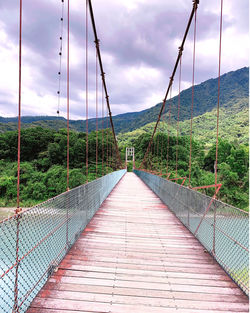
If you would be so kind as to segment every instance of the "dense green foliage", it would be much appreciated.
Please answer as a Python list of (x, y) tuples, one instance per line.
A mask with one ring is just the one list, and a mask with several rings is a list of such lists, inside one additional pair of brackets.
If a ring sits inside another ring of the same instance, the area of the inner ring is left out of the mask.
[[(20, 183), (21, 205), (28, 206), (47, 199), (65, 191), (67, 172), (66, 168), (67, 138), (67, 133), (65, 129), (59, 131), (47, 130), (38, 127), (36, 128), (22, 130), (21, 135), (21, 168)], [(17, 166), (16, 162), (17, 154), (17, 131), (3, 133), (0, 136), (0, 206), (8, 206), (15, 205), (16, 199)], [(86, 170), (85, 166), (86, 160), (85, 150), (86, 142), (86, 134), (70, 131), (70, 164), (69, 187), (73, 188), (86, 182)], [(89, 133), (89, 169), (88, 182), (96, 178), (96, 132)], [(111, 132), (106, 129), (104, 133), (104, 163), (107, 159), (107, 144), (108, 142), (110, 152), (113, 148)], [(98, 160), (98, 177), (102, 175), (102, 131), (98, 132), (98, 151), (99, 155)], [(116, 166), (115, 161), (110, 158), (108, 168), (103, 168), (104, 173), (109, 172)]]
[[(242, 209), (248, 210), (249, 175), (248, 171), (249, 165), (249, 152), (248, 145), (237, 144), (236, 141), (233, 143), (220, 139), (218, 147), (218, 182), (223, 185), (218, 196), (219, 199)], [(203, 143), (193, 140), (192, 143), (192, 158), (191, 185), (196, 186), (213, 185), (215, 181), (214, 170), (216, 144), (212, 145), (207, 154), (205, 152)], [(172, 136), (169, 137), (169, 152), (168, 149), (168, 138), (167, 134), (158, 133), (155, 137), (150, 154), (145, 164), (147, 168), (151, 168), (155, 171), (161, 171), (166, 173), (167, 161), (168, 156), (168, 172), (172, 173), (170, 178), (176, 177), (176, 137)], [(190, 140), (188, 136), (182, 136), (178, 138), (178, 177), (189, 177), (189, 162)], [(139, 166), (148, 145), (150, 138), (150, 134), (142, 134), (133, 142), (136, 149), (136, 165)], [(211, 196), (213, 195), (214, 189), (203, 189), (205, 193)], [(184, 182), (187, 186), (188, 181)]]
[[(249, 120), (248, 115), (249, 113), (248, 108), (245, 103), (239, 103), (232, 105), (231, 109), (220, 109), (220, 115), (219, 134), (222, 139), (232, 142), (235, 140), (241, 144), (247, 144), (249, 137)], [(216, 135), (216, 109), (212, 110), (214, 111), (208, 112), (193, 119), (193, 137), (200, 142), (204, 143), (206, 149), (210, 148), (215, 141)], [(146, 125), (131, 132), (125, 133), (120, 133), (118, 137), (120, 144), (124, 146), (133, 145), (136, 139), (142, 134), (151, 134), (155, 126), (155, 122)], [(179, 122), (179, 134), (183, 136), (189, 136), (190, 132), (190, 120), (188, 120)], [(176, 135), (177, 126), (175, 121), (171, 121), (169, 129), (172, 136)], [(161, 122), (158, 129), (166, 133), (168, 129), (168, 120), (164, 122)], [(234, 113), (238, 110), (238, 113)]]
[[(22, 206), (28, 206), (47, 199), (65, 191), (66, 187), (66, 150), (67, 134), (65, 129), (58, 131), (46, 130), (39, 127), (31, 129), (22, 130), (21, 138), (22, 142), (21, 157), (21, 202)], [(218, 172), (218, 181), (223, 184), (219, 197), (223, 201), (244, 209), (248, 208), (248, 146), (234, 142), (233, 143), (220, 139), (219, 143)], [(17, 152), (17, 132), (7, 132), (0, 135), (0, 206), (10, 206), (15, 204), (16, 197), (17, 166), (16, 162)], [(192, 144), (192, 166), (191, 185), (196, 186), (214, 184), (215, 144), (206, 153), (204, 143), (193, 139)], [(155, 137), (146, 165), (156, 171), (162, 170), (166, 172), (167, 157), (169, 161), (168, 171), (175, 177), (176, 161), (176, 136), (169, 136), (169, 150), (167, 133), (159, 133)], [(70, 173), (69, 186), (73, 188), (86, 182), (85, 170), (86, 154), (85, 156), (86, 134), (70, 131)], [(96, 159), (96, 134), (98, 134), (98, 152), (99, 156), (98, 177), (102, 175), (102, 131), (89, 133), (89, 182), (97, 177), (95, 163)], [(188, 136), (179, 136), (178, 141), (178, 177), (188, 176), (189, 152), (190, 141)], [(136, 163), (138, 167), (142, 160), (150, 139), (150, 133), (144, 133), (132, 140), (136, 150)], [(112, 144), (112, 138), (110, 130), (104, 130), (104, 163), (107, 158), (107, 132), (108, 136), (109, 151), (114, 148)], [(104, 168), (104, 173), (111, 171), (116, 168), (116, 159), (109, 159), (109, 168)], [(121, 146), (122, 159), (125, 159), (125, 146)], [(209, 195), (213, 194), (212, 190), (204, 191)]]
[[(245, 67), (236, 71), (230, 72), (221, 76), (220, 86), (220, 104), (231, 117), (248, 108), (249, 98), (249, 69)], [(155, 121), (159, 113), (162, 102), (148, 109), (138, 112), (134, 112), (122, 114), (112, 117), (117, 134), (133, 131)], [(197, 117), (213, 110), (217, 105), (218, 83), (218, 78), (208, 80), (200, 84), (195, 86), (194, 93), (194, 117)], [(41, 126), (40, 127), (58, 130), (62, 128), (66, 128), (66, 120), (61, 117), (55, 117), (49, 116), (37, 117), (28, 116), (22, 118), (22, 127), (24, 128)], [(192, 97), (192, 89), (189, 88), (181, 92), (181, 102), (180, 121), (190, 120), (190, 105)], [(6, 118), (0, 117), (0, 132), (15, 130), (17, 129), (17, 118)], [(73, 130), (84, 132), (86, 128), (86, 122), (81, 120), (72, 121), (70, 123), (70, 128)], [(177, 120), (178, 96), (172, 98), (172, 119)], [(95, 130), (95, 119), (89, 119), (88, 126), (90, 131)], [(241, 130), (236, 124), (234, 127), (237, 134)], [(167, 101), (166, 108), (169, 108), (169, 101)], [(99, 119), (99, 123), (101, 124), (102, 119)], [(168, 111), (166, 111), (165, 115), (168, 115)], [(107, 121), (105, 117), (105, 126)]]

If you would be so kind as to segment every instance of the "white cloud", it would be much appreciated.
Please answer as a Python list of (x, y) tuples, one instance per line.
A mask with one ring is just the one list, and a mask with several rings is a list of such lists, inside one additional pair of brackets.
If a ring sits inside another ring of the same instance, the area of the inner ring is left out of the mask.
[[(93, 3), (98, 33), (101, 40), (101, 48), (104, 68), (113, 115), (128, 111), (136, 111), (150, 107), (161, 101), (164, 97), (169, 80), (192, 5), (192, 1), (179, 0), (175, 2), (163, 0), (157, 0), (152, 3), (147, 0), (97, 0)], [(57, 108), (57, 97), (56, 93), (58, 82), (57, 73), (59, 64), (58, 49), (59, 44), (57, 31), (60, 17), (60, 3), (56, 4), (53, 0), (48, 0), (34, 4), (32, 0), (28, 0), (24, 7), (22, 97), (23, 114), (37, 114), (55, 115)], [(0, 115), (7, 116), (13, 116), (17, 114), (18, 87), (18, 3), (8, 2), (1, 3), (0, 21)], [(237, 69), (248, 65), (249, 46), (248, 41), (248, 0), (239, 1), (229, 0), (224, 3), (222, 50), (222, 73)], [(85, 1), (71, 1), (70, 71), (71, 113), (71, 118), (85, 118), (85, 32), (84, 28), (85, 18)], [(216, 77), (218, 72), (218, 54), (219, 0), (201, 1), (198, 11), (198, 20), (195, 83), (198, 83), (212, 77)], [(90, 22), (89, 53), (89, 90), (90, 114), (95, 115), (95, 54), (92, 31)], [(190, 87), (192, 76), (192, 34), (190, 34), (185, 47), (183, 58), (183, 74), (182, 89)], [(61, 114), (65, 116), (66, 108), (66, 33), (64, 33), (64, 48), (63, 53)], [(178, 72), (177, 70), (173, 92), (173, 96), (178, 93)], [(67, 11), (67, 2), (65, 2), (65, 14)]]

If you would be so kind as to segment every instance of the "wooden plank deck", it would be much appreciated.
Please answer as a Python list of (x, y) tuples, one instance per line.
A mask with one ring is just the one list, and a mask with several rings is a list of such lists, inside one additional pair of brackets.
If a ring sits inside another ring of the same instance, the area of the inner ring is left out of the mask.
[(167, 208), (155, 194), (133, 173), (127, 173), (105, 201), (88, 226), (59, 266), (58, 271), (51, 277), (35, 299), (27, 312), (32, 313), (53, 313), (64, 312), (68, 313), (79, 312), (153, 313), (176, 312), (180, 313), (235, 312), (249, 312), (248, 299), (219, 266), (204, 250), (200, 244)]

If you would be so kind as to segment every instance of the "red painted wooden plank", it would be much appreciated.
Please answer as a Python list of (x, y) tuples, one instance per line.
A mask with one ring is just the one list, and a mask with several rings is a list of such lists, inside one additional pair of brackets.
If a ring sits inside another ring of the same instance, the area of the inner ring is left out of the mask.
[[(191, 278), (169, 277), (169, 274), (167, 277), (164, 271), (161, 276), (147, 276), (143, 275), (143, 276), (127, 274), (126, 273), (122, 274), (115, 273), (116, 280), (136, 281), (155, 282), (164, 283), (168, 282), (177, 284), (188, 285), (206, 286), (223, 287), (238, 288), (233, 281), (226, 281), (215, 279), (198, 279), (197, 277), (195, 281), (193, 277)], [(78, 277), (100, 278), (107, 279), (114, 279), (114, 273), (97, 272), (89, 271), (79, 271), (59, 269), (55, 275), (55, 277), (59, 276)]]
[(185, 267), (196, 268), (201, 268), (212, 269), (216, 268), (220, 269), (217, 264), (205, 264), (201, 263), (197, 260), (190, 260), (192, 261), (185, 260), (185, 263), (184, 261), (177, 258), (175, 259), (170, 259), (170, 257), (167, 261), (163, 260), (152, 260), (144, 259), (144, 260), (133, 258), (133, 254), (132, 254), (127, 258), (119, 256), (118, 258), (116, 253), (116, 260), (113, 259), (112, 256), (108, 257), (97, 257), (96, 255), (92, 256), (92, 253), (90, 256), (76, 255), (68, 254), (65, 258), (66, 261), (72, 261), (70, 260), (81, 261), (86, 261), (86, 259), (91, 262), (91, 261), (95, 260), (97, 262), (117, 263), (122, 264), (131, 264), (157, 266), (162, 266), (163, 264), (166, 266)]
[[(159, 266), (143, 264), (129, 264), (119, 263), (119, 268), (128, 269), (141, 270), (160, 271), (158, 270), (169, 272), (174, 271), (172, 272), (193, 273), (198, 273), (205, 274), (203, 273), (219, 274), (223, 274), (223, 270), (219, 268), (210, 269), (204, 268), (191, 268), (184, 266), (178, 266), (178, 264), (175, 266), (165, 266), (163, 265)], [(116, 268), (116, 263), (106, 262), (91, 261), (87, 260), (83, 261), (75, 260), (68, 260), (66, 259), (62, 261), (61, 266), (65, 268), (74, 269), (74, 268), (83, 269), (84, 271), (84, 267), (89, 266), (100, 266), (105, 267)]]
[[(172, 300), (172, 303), (169, 303), (170, 307), (165, 307), (145, 305), (141, 305), (140, 302), (138, 304), (134, 303), (135, 304), (106, 303), (102, 303), (97, 301), (93, 302), (87, 301), (81, 301), (58, 299), (44, 299), (37, 297), (34, 301), (31, 307), (39, 307), (51, 309), (60, 309), (63, 313), (63, 310), (72, 310), (73, 307), (75, 311), (80, 311), (101, 312), (131, 312), (142, 312), (140, 313), (148, 312), (153, 313), (151, 312), (163, 313), (176, 311), (176, 305), (174, 300)], [(234, 308), (225, 309), (221, 308), (217, 309), (210, 308), (206, 309), (198, 309), (194, 308), (190, 305), (191, 308), (178, 308), (178, 312), (187, 312), (191, 313), (200, 312), (206, 310), (205, 312), (228, 312), (226, 313), (235, 312), (248, 312), (243, 308), (236, 311)], [(147, 297), (144, 297), (146, 302)]]
[[(161, 277), (162, 275), (166, 275), (166, 272), (159, 271), (139, 270), (129, 269), (100, 267), (96, 266), (87, 266), (83, 268), (80, 266), (75, 266), (75, 268), (69, 270), (83, 271), (100, 272), (113, 273), (134, 275), (132, 276), (138, 275), (152, 277)], [(232, 282), (232, 280), (227, 276), (208, 273), (208, 274), (189, 273), (171, 272), (167, 272), (167, 276), (169, 277), (180, 278), (178, 277), (184, 278), (193, 279), (194, 281), (200, 279), (207, 279), (224, 281), (228, 281)], [(59, 267), (62, 269), (68, 269), (61, 266)]]
[[(184, 292), (175, 291), (159, 290), (134, 288), (130, 288), (103, 286), (86, 285), (82, 285), (62, 283), (54, 283), (49, 282), (45, 286), (43, 290), (39, 293), (39, 297), (44, 297), (48, 298), (53, 296), (53, 290), (60, 291), (82, 292), (93, 293), (111, 294), (122, 295), (138, 296), (143, 297), (168, 298), (173, 298), (185, 300), (203, 301), (208, 302), (212, 301), (217, 302), (243, 303), (248, 303), (247, 297), (236, 295), (222, 295), (202, 293)], [(45, 291), (47, 290), (52, 292), (48, 294)]]
[(222, 310), (230, 310), (234, 312), (243, 311), (245, 310), (247, 312), (248, 307), (248, 303), (219, 302), (214, 301), (211, 296), (210, 301), (185, 300), (181, 299), (177, 299), (173, 296), (162, 298), (158, 297), (146, 296), (117, 295), (101, 293), (91, 292), (93, 293), (79, 292), (74, 292), (64, 291), (64, 292), (56, 290), (50, 291), (46, 290), (39, 294), (39, 298), (46, 298), (48, 301), (62, 298), (65, 300), (82, 301), (95, 302), (93, 301), (107, 303), (120, 304), (141, 305), (157, 307), (171, 307), (175, 308), (176, 303), (178, 307), (193, 309), (210, 309), (219, 311)]

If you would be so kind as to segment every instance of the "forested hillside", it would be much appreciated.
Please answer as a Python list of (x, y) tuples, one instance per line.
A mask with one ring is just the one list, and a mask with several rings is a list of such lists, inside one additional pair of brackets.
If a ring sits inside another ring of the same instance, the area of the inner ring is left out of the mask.
[[(66, 187), (66, 160), (67, 130), (63, 129), (59, 131), (47, 130), (37, 126), (37, 128), (22, 130), (21, 139), (22, 146), (21, 153), (21, 206), (28, 206), (38, 203), (65, 191)], [(218, 197), (225, 202), (244, 209), (248, 209), (248, 174), (249, 160), (248, 145), (243, 145), (236, 142), (230, 143), (220, 138), (219, 147), (219, 164), (218, 181), (223, 184)], [(16, 204), (17, 158), (17, 131), (0, 134), (0, 206), (12, 206)], [(192, 186), (209, 185), (214, 183), (215, 144), (206, 153), (204, 143), (193, 139), (192, 177), (191, 182)], [(85, 166), (86, 158), (86, 133), (70, 131), (70, 167), (69, 186), (73, 188), (86, 182), (86, 170)], [(116, 168), (116, 157), (112, 157), (114, 149), (110, 130), (105, 130), (104, 137), (104, 163), (102, 168), (102, 131), (98, 131), (98, 177), (111, 171)], [(152, 152), (149, 158), (151, 169), (166, 172), (167, 147), (168, 138), (166, 133), (156, 134), (152, 148)], [(188, 176), (189, 136), (180, 136), (179, 140), (178, 161), (178, 176)], [(89, 173), (88, 182), (96, 178), (96, 131), (89, 134)], [(150, 134), (144, 133), (133, 141), (136, 148), (136, 165), (139, 166), (142, 160), (150, 138)], [(169, 145), (169, 170), (175, 178), (176, 158), (176, 136), (170, 136)], [(120, 147), (122, 160), (125, 159), (125, 146)], [(206, 190), (207, 194), (212, 195), (212, 191)]]
[[(59, 131), (50, 130), (39, 127), (21, 131), (21, 179), (20, 184), (21, 206), (29, 206), (47, 199), (65, 191), (66, 191), (66, 177), (67, 130), (63, 129)], [(16, 202), (17, 164), (17, 130), (0, 134), (0, 206), (14, 206)], [(80, 132), (70, 131), (70, 170), (69, 187), (73, 188), (86, 182), (86, 153), (86, 134)], [(116, 160), (111, 158), (113, 146), (112, 143), (112, 135), (110, 130), (105, 130), (104, 139), (104, 149), (105, 153), (103, 157), (104, 167), (102, 167), (102, 131), (98, 132), (98, 137), (99, 143), (98, 148), (99, 152), (98, 177), (113, 170), (116, 165)], [(96, 179), (96, 132), (89, 133), (89, 170), (88, 181)], [(107, 150), (109, 154), (107, 157)]]
[[(236, 71), (230, 72), (221, 76), (221, 88), (220, 103), (221, 107), (231, 114), (236, 114), (244, 110), (248, 109), (249, 101), (249, 68), (245, 67)], [(161, 106), (161, 102), (151, 108), (138, 112), (134, 112), (122, 114), (113, 117), (114, 126), (117, 134), (133, 131), (147, 124), (155, 121)], [(200, 84), (195, 86), (194, 99), (194, 117), (202, 115), (213, 110), (217, 106), (218, 78), (208, 80)], [(41, 116), (22, 117), (22, 127), (24, 128), (40, 126), (44, 128), (48, 128), (58, 130), (66, 127), (66, 120), (61, 117)], [(192, 95), (192, 90), (190, 88), (181, 92), (181, 108), (180, 121), (190, 120), (190, 107)], [(6, 118), (0, 117), (0, 132), (3, 132), (17, 129), (17, 118)], [(86, 131), (86, 122), (81, 120), (70, 120), (70, 129), (78, 131)], [(174, 97), (172, 100), (172, 119), (176, 121), (177, 113), (178, 97)], [(89, 130), (91, 131), (95, 130), (95, 119), (89, 119)], [(166, 109), (170, 105), (167, 100)], [(99, 119), (99, 123), (101, 124), (102, 119)], [(168, 110), (166, 110), (166, 114), (168, 114)]]
[[(249, 149), (248, 144), (240, 144), (235, 141), (231, 143), (220, 138), (218, 150), (218, 182), (223, 185), (219, 193), (218, 198), (223, 201), (230, 204), (243, 209), (248, 210), (249, 175)], [(213, 144), (207, 152), (203, 143), (193, 139), (192, 148), (192, 161), (191, 186), (200, 186), (213, 185), (215, 180), (214, 174), (215, 152), (215, 144)], [(166, 173), (167, 165), (167, 158), (168, 136), (166, 133), (158, 133), (155, 137), (153, 143), (147, 162), (148, 167), (155, 171)], [(178, 140), (178, 177), (189, 177), (189, 162), (190, 136), (181, 136)], [(136, 149), (136, 166), (139, 167), (143, 158), (151, 136), (151, 134), (142, 134), (133, 142)], [(169, 136), (168, 173), (171, 173), (170, 178), (176, 178), (176, 136)], [(213, 196), (214, 189), (206, 189), (202, 191), (208, 195)], [(185, 185), (189, 184), (186, 180)]]
[[(224, 140), (231, 142), (235, 141), (240, 144), (247, 144), (249, 139), (249, 117), (248, 102), (245, 98), (236, 103), (229, 109), (224, 108), (220, 108), (219, 136)], [(193, 134), (194, 138), (205, 144), (205, 148), (209, 148), (215, 142), (216, 134), (217, 111), (215, 110), (193, 118)], [(152, 134), (155, 125), (155, 121), (133, 131), (126, 133), (119, 133), (118, 138), (119, 144), (122, 146), (126, 145), (127, 146), (134, 145), (135, 140), (142, 134)], [(171, 120), (170, 127), (168, 123), (168, 118), (159, 124), (158, 130), (167, 133), (169, 127), (170, 133), (171, 135), (176, 136), (177, 125), (176, 121)], [(180, 135), (187, 136), (190, 134), (190, 120), (180, 121), (179, 125)]]

